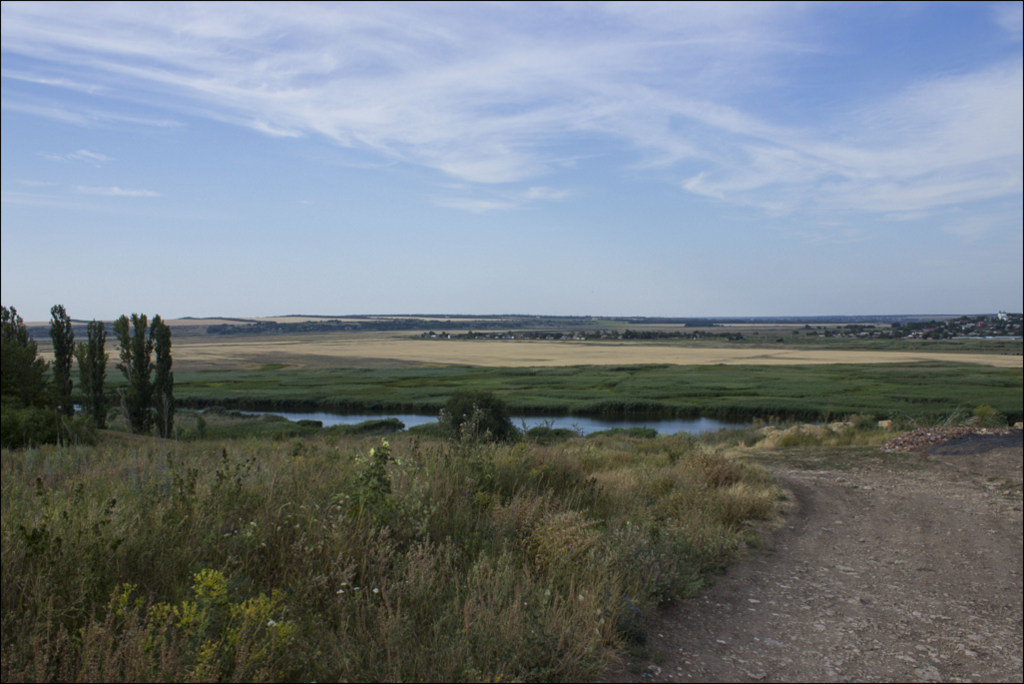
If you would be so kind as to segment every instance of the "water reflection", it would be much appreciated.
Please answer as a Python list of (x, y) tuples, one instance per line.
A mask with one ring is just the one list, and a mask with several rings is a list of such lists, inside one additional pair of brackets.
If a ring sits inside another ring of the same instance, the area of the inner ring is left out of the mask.
[[(512, 423), (518, 428), (525, 429), (541, 426), (571, 429), (583, 435), (615, 428), (652, 428), (662, 435), (680, 433), (699, 434), (727, 428), (743, 428), (746, 424), (725, 422), (709, 418), (683, 419), (614, 420), (575, 416), (511, 416)], [(437, 415), (384, 413), (376, 414), (342, 414), (323, 412), (241, 411), (250, 415), (277, 414), (293, 421), (304, 420), (320, 421), (324, 427), (339, 425), (352, 425), (367, 421), (391, 418), (397, 418), (408, 428), (437, 421)]]

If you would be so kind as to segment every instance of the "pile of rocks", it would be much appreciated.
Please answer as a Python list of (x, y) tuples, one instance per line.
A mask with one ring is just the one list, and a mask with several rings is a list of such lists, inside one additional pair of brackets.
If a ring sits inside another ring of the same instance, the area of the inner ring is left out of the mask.
[(882, 448), (885, 452), (902, 452), (925, 448), (943, 442), (979, 434), (990, 435), (1009, 435), (1013, 430), (1006, 428), (984, 428), (965, 426), (958, 427), (944, 427), (926, 428), (902, 434), (888, 441)]

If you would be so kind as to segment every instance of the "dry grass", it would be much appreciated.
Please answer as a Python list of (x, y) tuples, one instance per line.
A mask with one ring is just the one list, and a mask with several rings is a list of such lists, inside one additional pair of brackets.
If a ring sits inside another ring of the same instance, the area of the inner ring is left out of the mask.
[(0, 679), (9, 681), (591, 681), (627, 643), (643, 643), (645, 617), (658, 603), (691, 594), (748, 543), (751, 521), (773, 516), (778, 494), (763, 472), (686, 438), (574, 440), (553, 446), (456, 444), (396, 435), (393, 445), (349, 439), (171, 442), (111, 435), (96, 447), (55, 446), (4, 452), (0, 464), (3, 601)]
[(176, 368), (227, 368), (254, 367), (268, 363), (285, 363), (299, 367), (379, 364), (410, 365), (458, 365), (514, 367), (551, 367), (581, 365), (668, 364), (675, 365), (792, 365), (909, 363), (935, 361), (977, 364), (1005, 368), (1023, 368), (1022, 357), (984, 354), (901, 351), (815, 350), (738, 347), (693, 347), (671, 344), (482, 340), (468, 341), (411, 339), (393, 334), (326, 334), (277, 336), (270, 338), (181, 338), (175, 341), (174, 354)]

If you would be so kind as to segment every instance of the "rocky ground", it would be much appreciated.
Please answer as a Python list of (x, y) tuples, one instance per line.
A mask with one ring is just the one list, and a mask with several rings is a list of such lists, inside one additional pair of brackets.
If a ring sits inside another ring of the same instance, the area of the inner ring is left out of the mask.
[(921, 437), (890, 449), (801, 450), (799, 459), (780, 451), (766, 456), (765, 463), (789, 493), (789, 511), (781, 525), (763, 532), (764, 545), (731, 568), (703, 595), (663, 610), (654, 620), (645, 649), (607, 672), (610, 681), (1022, 681), (1022, 448), (1020, 429), (1004, 434), (946, 434), (942, 440)]

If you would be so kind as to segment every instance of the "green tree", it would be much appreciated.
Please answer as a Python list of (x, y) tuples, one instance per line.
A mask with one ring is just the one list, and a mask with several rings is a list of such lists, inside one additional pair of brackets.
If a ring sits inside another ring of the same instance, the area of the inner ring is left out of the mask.
[(109, 356), (105, 351), (106, 332), (102, 322), (94, 320), (87, 325), (87, 342), (79, 343), (76, 348), (75, 354), (79, 367), (80, 386), (84, 395), (84, 408), (96, 427), (101, 429), (106, 427), (107, 401), (104, 392), (105, 372)]
[(152, 402), (151, 366), (152, 340), (147, 334), (147, 315), (133, 313), (130, 320), (124, 314), (114, 323), (114, 331), (118, 338), (120, 362), (118, 366), (128, 382), (128, 386), (120, 390), (123, 408), (128, 418), (130, 429), (135, 433), (148, 433), (152, 426), (154, 419), (150, 410)]
[(0, 392), (0, 444), (6, 448), (15, 448), (30, 445), (57, 441), (59, 422), (52, 403), (53, 393), (46, 380), (47, 363), (37, 355), (37, 344), (29, 335), (27, 328), (15, 308), (2, 307), (0, 315)]
[(158, 434), (163, 438), (173, 437), (174, 398), (173, 393), (173, 379), (171, 349), (171, 329), (157, 314), (151, 323), (150, 332), (151, 341), (155, 352), (155, 375), (153, 385), (153, 401), (155, 412), (155, 417)]
[(3, 307), (0, 316), (0, 357), (0, 394), (5, 404), (12, 403), (23, 406), (45, 406), (49, 400), (46, 385), (45, 375), (48, 365), (45, 361), (37, 356), (37, 343), (29, 336), (26, 326), (14, 307)]
[(74, 416), (74, 407), (71, 397), (73, 386), (71, 375), (71, 369), (74, 353), (74, 336), (70, 319), (63, 305), (56, 305), (51, 308), (51, 320), (49, 333), (53, 344), (54, 359), (53, 364), (53, 383), (58, 409), (66, 416)]
[(448, 438), (478, 441), (513, 441), (520, 435), (509, 418), (507, 407), (503, 401), (492, 393), (475, 391), (463, 391), (455, 394), (448, 400), (440, 415), (439, 421), (443, 432)]

